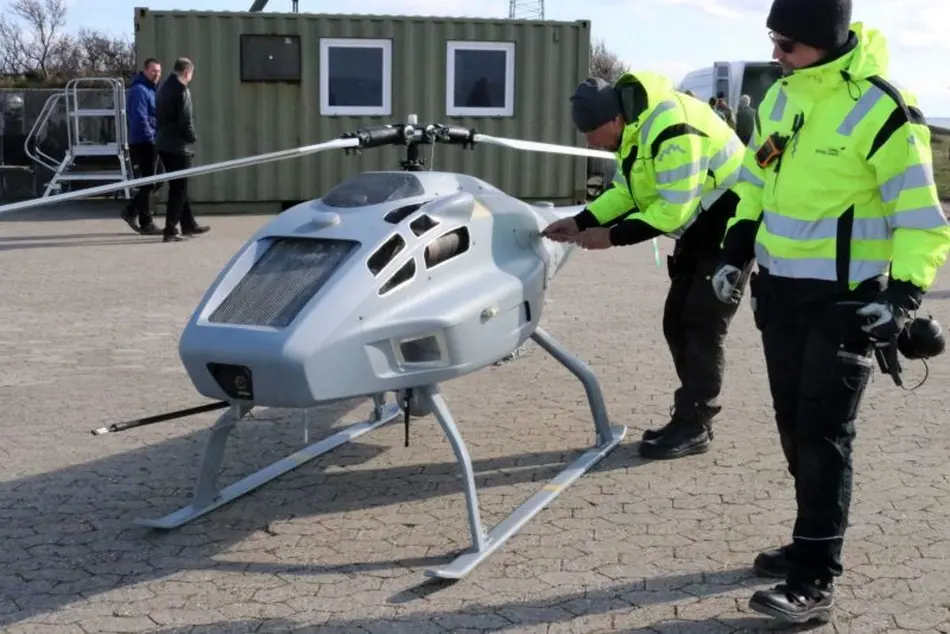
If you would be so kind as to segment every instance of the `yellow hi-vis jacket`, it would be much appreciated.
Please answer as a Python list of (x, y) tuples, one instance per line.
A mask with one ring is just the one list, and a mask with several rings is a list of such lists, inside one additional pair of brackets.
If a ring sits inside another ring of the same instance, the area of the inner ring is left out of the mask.
[(614, 85), (619, 89), (629, 82), (640, 82), (647, 95), (647, 107), (636, 120), (625, 125), (620, 148), (616, 153), (618, 170), (612, 187), (586, 206), (601, 226), (626, 216), (640, 220), (662, 233), (679, 239), (696, 219), (700, 212), (737, 183), (745, 149), (733, 130), (705, 103), (675, 90), (671, 81), (661, 75), (646, 70), (622, 75)]
[[(916, 96), (883, 80), (887, 73), (888, 53), (884, 36), (857, 23), (851, 26), (857, 37), (857, 47), (840, 58), (823, 65), (800, 69), (773, 84), (757, 110), (757, 127), (745, 157), (739, 184), (733, 189), (741, 199), (735, 216), (728, 224), (724, 247), (726, 261), (737, 266), (753, 258), (753, 234), (755, 259), (774, 276), (835, 282), (838, 289), (846, 292), (866, 280), (887, 276), (926, 291), (934, 282), (937, 269), (944, 264), (950, 245), (950, 230), (939, 201), (933, 173), (929, 129), (917, 108)], [(781, 157), (764, 169), (756, 162), (756, 152), (773, 133), (789, 137)]]

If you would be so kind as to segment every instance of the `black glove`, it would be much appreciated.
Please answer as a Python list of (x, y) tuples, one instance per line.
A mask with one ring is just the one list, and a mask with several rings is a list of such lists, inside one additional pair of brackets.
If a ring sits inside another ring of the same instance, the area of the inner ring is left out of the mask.
[(880, 300), (869, 304), (857, 310), (857, 314), (872, 319), (871, 323), (861, 326), (863, 330), (868, 333), (875, 342), (889, 342), (895, 340), (903, 328), (908, 315), (904, 309), (893, 306), (885, 300)]
[(858, 314), (872, 319), (871, 323), (862, 327), (876, 342), (894, 341), (903, 329), (911, 312), (918, 309), (924, 297), (924, 292), (912, 283), (891, 279), (887, 287), (875, 301), (858, 310)]

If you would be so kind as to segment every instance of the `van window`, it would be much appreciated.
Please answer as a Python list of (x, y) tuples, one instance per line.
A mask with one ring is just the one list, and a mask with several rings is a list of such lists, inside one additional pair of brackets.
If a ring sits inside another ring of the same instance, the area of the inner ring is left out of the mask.
[(749, 64), (745, 68), (743, 74), (740, 94), (750, 95), (752, 108), (757, 108), (763, 100), (766, 93), (771, 86), (776, 81), (782, 76), (783, 72), (780, 66), (771, 64), (763, 65), (758, 64), (754, 65)]

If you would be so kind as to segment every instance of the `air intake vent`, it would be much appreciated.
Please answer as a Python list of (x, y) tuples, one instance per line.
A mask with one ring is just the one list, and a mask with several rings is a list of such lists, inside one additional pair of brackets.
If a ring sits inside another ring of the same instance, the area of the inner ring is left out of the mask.
[(306, 303), (310, 301), (359, 243), (350, 241), (300, 238), (277, 238), (208, 319), (212, 323), (276, 327), (281, 328), (290, 324)]
[(379, 295), (384, 295), (390, 292), (396, 288), (412, 279), (416, 270), (415, 260), (411, 259), (404, 264), (379, 290)]
[(437, 221), (426, 214), (424, 214), (410, 222), (410, 228), (416, 237), (422, 235), (439, 224)]
[(401, 235), (395, 234), (375, 252), (367, 261), (367, 265), (372, 274), (375, 276), (389, 264), (392, 260), (405, 246), (405, 242)]
[(389, 212), (384, 216), (384, 220), (393, 224), (397, 224), (426, 204), (425, 202), (420, 202), (400, 207)]
[(434, 240), (426, 247), (425, 254), (425, 262), (428, 269), (436, 266), (467, 251), (470, 245), (470, 239), (467, 227), (461, 227), (445, 234)]

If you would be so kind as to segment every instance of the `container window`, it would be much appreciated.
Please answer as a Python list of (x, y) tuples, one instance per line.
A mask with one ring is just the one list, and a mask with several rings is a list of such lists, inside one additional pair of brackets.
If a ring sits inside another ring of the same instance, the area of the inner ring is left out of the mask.
[(320, 102), (322, 115), (365, 116), (387, 116), (391, 114), (392, 40), (345, 38), (322, 38), (320, 42)]
[(240, 44), (240, 73), (242, 82), (301, 82), (301, 50), (300, 37), (296, 35), (276, 35), (242, 34)]
[(450, 116), (483, 117), (514, 117), (515, 47), (514, 42), (491, 42), (449, 41), (447, 45), (447, 78), (446, 113)]

